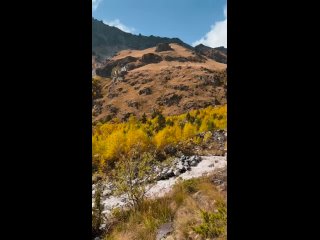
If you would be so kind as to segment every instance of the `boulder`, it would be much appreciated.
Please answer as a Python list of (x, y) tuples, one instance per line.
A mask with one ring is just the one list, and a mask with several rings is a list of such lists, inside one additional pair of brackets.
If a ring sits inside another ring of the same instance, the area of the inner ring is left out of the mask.
[(169, 44), (170, 43), (159, 43), (156, 47), (155, 52), (170, 51), (174, 51)]
[(190, 166), (196, 166), (198, 162), (196, 160), (192, 160), (190, 164)]
[(188, 60), (188, 58), (182, 57), (178, 56), (180, 57), (166, 56), (164, 58), (165, 61), (174, 61), (183, 62), (187, 62)]
[(179, 169), (175, 169), (173, 173), (174, 173), (175, 176), (179, 176), (180, 174), (180, 170)]
[(180, 171), (180, 173), (182, 173), (186, 172), (188, 168), (183, 167)]
[(174, 172), (172, 168), (170, 168), (166, 174), (168, 178), (175, 176)]
[(162, 60), (161, 56), (160, 56), (156, 54), (150, 53), (146, 53), (148, 54), (144, 54), (141, 59), (141, 62), (148, 64), (153, 63), (158, 63), (162, 61)]
[(203, 159), (199, 156), (195, 156), (195, 160), (198, 162), (199, 162)]
[(162, 224), (157, 231), (156, 240), (162, 240), (170, 233), (174, 230), (173, 227), (173, 222), (167, 222), (169, 223)]
[(180, 162), (179, 162), (176, 167), (177, 167), (177, 169), (181, 172), (184, 168), (185, 170), (185, 166)]

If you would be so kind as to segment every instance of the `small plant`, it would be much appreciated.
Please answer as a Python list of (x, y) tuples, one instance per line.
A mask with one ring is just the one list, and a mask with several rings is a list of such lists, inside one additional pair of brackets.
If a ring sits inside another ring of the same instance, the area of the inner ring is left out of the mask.
[(140, 207), (144, 199), (147, 192), (152, 186), (155, 182), (155, 174), (152, 170), (152, 165), (154, 165), (154, 156), (147, 152), (140, 154), (141, 144), (137, 143), (129, 150), (128, 155), (122, 155), (118, 162), (116, 164), (114, 173), (113, 177), (114, 182), (117, 187), (117, 193), (120, 195), (126, 193), (128, 196), (133, 208), (136, 209)]
[(212, 132), (210, 131), (209, 131), (205, 133), (203, 140), (204, 143), (207, 143), (212, 136)]
[(183, 187), (187, 193), (195, 193), (198, 189), (197, 184), (197, 180), (195, 179), (190, 179), (183, 181), (182, 184)]
[(97, 236), (101, 235), (103, 231), (102, 232), (101, 226), (105, 221), (106, 220), (103, 215), (102, 213), (103, 209), (103, 206), (101, 202), (102, 189), (100, 184), (97, 184), (97, 187), (95, 192), (94, 201), (94, 206), (92, 210), (92, 234), (93, 236)]
[(227, 212), (225, 203), (221, 202), (218, 202), (217, 207), (217, 212), (210, 212), (202, 211), (201, 209), (201, 215), (203, 222), (203, 223), (198, 226), (192, 228), (195, 232), (201, 235), (202, 237), (207, 238), (215, 238), (220, 236), (225, 233), (226, 229), (227, 221)]

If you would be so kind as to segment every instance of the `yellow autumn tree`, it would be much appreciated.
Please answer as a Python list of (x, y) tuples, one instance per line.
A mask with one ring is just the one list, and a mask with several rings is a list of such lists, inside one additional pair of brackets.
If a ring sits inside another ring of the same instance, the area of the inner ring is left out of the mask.
[(196, 133), (196, 126), (188, 122), (188, 123), (185, 124), (183, 130), (183, 139), (186, 140), (192, 138)]
[(126, 140), (125, 135), (122, 130), (118, 130), (109, 135), (106, 140), (107, 146), (105, 155), (107, 160), (114, 159), (114, 158), (118, 159), (123, 152), (124, 154), (125, 146), (125, 142)]
[(128, 152), (135, 146), (138, 145), (140, 146), (140, 151), (143, 152), (147, 150), (150, 145), (150, 141), (148, 136), (146, 135), (148, 134), (141, 129), (130, 129), (126, 135), (126, 146), (125, 151)]

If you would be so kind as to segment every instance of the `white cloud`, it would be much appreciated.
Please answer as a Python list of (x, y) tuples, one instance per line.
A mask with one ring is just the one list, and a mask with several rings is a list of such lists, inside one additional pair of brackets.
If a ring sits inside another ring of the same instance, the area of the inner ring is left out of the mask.
[(224, 15), (225, 19), (222, 21), (218, 21), (214, 23), (211, 27), (211, 30), (203, 37), (199, 40), (194, 42), (192, 45), (195, 46), (202, 43), (203, 44), (210, 47), (218, 47), (223, 46), (227, 48), (227, 7), (225, 6), (223, 12), (224, 10)]
[(99, 5), (102, 1), (103, 0), (92, 0), (92, 10), (95, 11), (98, 7)]
[(108, 25), (111, 26), (112, 26), (116, 27), (125, 32), (132, 33), (136, 32), (135, 31), (135, 28), (130, 27), (126, 26), (122, 23), (121, 23), (119, 19), (115, 19), (111, 21), (108, 21), (104, 20), (103, 22)]

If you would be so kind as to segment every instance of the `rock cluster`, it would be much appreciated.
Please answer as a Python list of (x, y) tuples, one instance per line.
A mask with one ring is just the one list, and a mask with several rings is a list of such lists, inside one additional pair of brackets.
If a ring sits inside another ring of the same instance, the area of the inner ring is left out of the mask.
[(175, 94), (177, 93), (169, 93), (165, 95), (164, 95), (157, 99), (158, 104), (161, 106), (169, 106), (169, 107), (173, 105), (177, 105), (180, 101), (182, 98), (182, 96), (180, 95)]
[[(160, 180), (164, 180), (168, 179), (172, 177), (176, 177), (185, 172), (191, 170), (191, 167), (197, 166), (198, 164), (202, 159), (201, 157), (196, 155), (194, 156), (188, 156), (182, 155), (181, 157), (174, 159), (170, 166), (166, 166), (162, 167), (156, 166), (152, 169), (156, 174), (158, 182)], [(104, 198), (111, 195), (115, 189), (115, 187), (111, 182), (107, 182), (102, 184), (102, 195)], [(92, 185), (92, 197), (94, 196), (96, 188), (97, 182), (102, 179), (100, 178), (99, 180), (95, 178), (96, 182)]]
[(164, 167), (163, 169), (159, 170), (159, 168), (155, 168), (156, 173), (158, 170), (157, 179), (158, 180), (165, 180), (171, 177), (177, 176), (176, 177), (185, 172), (191, 170), (191, 167), (196, 166), (202, 160), (200, 156), (186, 156), (184, 155), (179, 158), (176, 158), (173, 162), (171, 166), (172, 167)]

